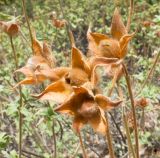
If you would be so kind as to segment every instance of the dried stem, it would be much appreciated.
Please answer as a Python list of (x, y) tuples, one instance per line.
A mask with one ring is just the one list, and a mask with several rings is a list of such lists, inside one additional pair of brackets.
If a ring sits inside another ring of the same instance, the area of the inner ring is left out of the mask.
[(27, 153), (25, 154), (31, 155), (35, 157), (42, 158), (44, 158), (44, 156), (39, 155), (30, 151), (29, 151), (22, 149), (22, 152)]
[(80, 143), (79, 143), (72, 157), (73, 158), (75, 158), (77, 154), (77, 152), (78, 152), (80, 147)]
[(54, 151), (53, 158), (56, 158), (57, 157), (57, 153), (56, 142), (55, 129), (55, 120), (53, 120), (53, 124), (52, 131), (53, 135), (54, 147)]
[(136, 158), (135, 152), (131, 141), (130, 131), (129, 130), (128, 123), (125, 112), (125, 107), (122, 107), (122, 112), (123, 120), (126, 132), (127, 139), (128, 143), (129, 151), (128, 150), (129, 154), (131, 152), (133, 156), (133, 158)]
[(127, 21), (127, 26), (126, 26), (128, 33), (130, 29), (131, 19), (133, 12), (134, 5), (133, 0), (130, 0), (130, 4), (129, 13)]
[(143, 107), (142, 111), (141, 122), (141, 127), (144, 133), (145, 129), (145, 109)]
[(153, 72), (158, 61), (160, 55), (160, 51), (159, 51), (153, 64), (147, 76), (147, 77), (143, 83), (141, 87), (139, 92), (135, 95), (135, 97), (139, 96), (139, 93), (140, 95), (143, 89), (147, 83), (150, 77)]
[(114, 117), (110, 111), (109, 113), (110, 115), (113, 121), (113, 122), (115, 125), (118, 131), (121, 136), (122, 140), (124, 144), (126, 143), (125, 139), (121, 130), (116, 122), (116, 119), (115, 121)]
[(122, 64), (125, 75), (125, 77), (127, 85), (130, 98), (131, 104), (133, 115), (133, 121), (135, 130), (134, 128), (135, 135), (135, 139), (136, 151), (136, 158), (139, 158), (139, 144), (138, 135), (138, 131), (136, 117), (136, 113), (134, 103), (134, 99), (132, 91), (130, 82), (130, 78), (127, 70), (125, 65), (123, 64)]
[(82, 150), (83, 154), (83, 158), (88, 158), (86, 153), (84, 145), (82, 139), (80, 132), (78, 132), (78, 135), (80, 143)]
[(45, 153), (50, 153), (50, 148), (49, 150), (48, 146), (46, 146), (43, 139), (41, 135), (37, 130), (34, 124), (31, 124), (34, 134), (34, 137), (37, 139), (35, 139), (38, 143), (38, 145), (42, 147), (40, 148), (44, 150), (43, 151), (47, 152)]
[[(19, 102), (18, 112), (19, 116), (19, 137), (18, 135), (19, 139), (18, 148), (19, 154), (19, 158), (21, 158), (22, 152), (22, 119), (21, 108), (23, 103), (22, 102), (22, 89), (20, 85), (19, 87), (19, 93), (20, 97)], [(16, 67), (17, 70), (18, 68), (18, 61), (17, 56), (13, 42), (12, 36), (10, 36), (10, 41), (12, 49), (13, 54)], [(17, 76), (18, 81), (19, 81), (19, 77)]]
[[(25, 0), (22, 0), (23, 14), (24, 12), (25, 17), (28, 27), (31, 40), (31, 46), (33, 42), (33, 37), (30, 25), (28, 17), (26, 11)], [(33, 50), (33, 45), (32, 48)]]
[(107, 129), (106, 136), (106, 140), (107, 138), (109, 152), (110, 158), (115, 158), (114, 151), (113, 152), (112, 138), (110, 131), (109, 123), (108, 119), (109, 121), (108, 116), (108, 114), (106, 114), (106, 123), (108, 127)]

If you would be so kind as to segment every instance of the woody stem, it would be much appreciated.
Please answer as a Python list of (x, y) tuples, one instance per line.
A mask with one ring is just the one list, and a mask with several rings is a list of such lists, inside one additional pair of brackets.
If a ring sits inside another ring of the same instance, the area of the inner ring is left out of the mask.
[(108, 127), (107, 129), (106, 136), (106, 140), (107, 138), (109, 152), (110, 158), (115, 158), (114, 152), (113, 149), (112, 141), (112, 137), (110, 133), (110, 130), (108, 118), (108, 113), (106, 116), (106, 123)]
[(125, 108), (123, 105), (122, 110), (122, 115), (125, 128), (126, 132), (126, 135), (128, 143), (128, 152), (130, 153), (131, 152), (133, 156), (133, 158), (136, 158), (135, 152), (131, 141), (130, 131), (129, 130), (127, 118), (126, 117)]
[[(127, 140), (128, 144), (128, 150), (129, 154), (132, 153), (133, 157), (133, 158), (137, 158), (136, 157), (133, 145), (131, 139), (130, 130), (129, 132), (128, 122), (126, 116), (126, 112), (125, 105), (123, 102), (122, 107), (122, 115), (124, 126), (126, 133)], [(123, 100), (123, 92), (119, 84), (120, 83), (117, 83), (118, 89), (118, 94), (121, 100)]]
[[(20, 85), (19, 88), (19, 93), (20, 97), (19, 102), (18, 112), (19, 116), (19, 137), (18, 135), (19, 139), (18, 148), (19, 154), (19, 158), (21, 158), (22, 152), (22, 116), (21, 112), (22, 102), (22, 89)], [(16, 69), (18, 69), (18, 61), (17, 56), (13, 42), (12, 36), (10, 36), (10, 41), (11, 45), (14, 58)], [(19, 77), (17, 76), (18, 81), (19, 81)]]
[(126, 29), (127, 27), (127, 31), (128, 33), (130, 29), (131, 19), (132, 15), (134, 6), (134, 4), (133, 0), (130, 0), (130, 4), (129, 13), (127, 21), (127, 24)]
[(130, 98), (131, 104), (133, 115), (133, 121), (135, 130), (134, 128), (135, 135), (135, 139), (136, 151), (136, 157), (139, 158), (139, 144), (138, 135), (138, 131), (136, 117), (136, 113), (134, 103), (134, 99), (132, 91), (130, 82), (130, 78), (127, 70), (125, 65), (123, 64), (125, 63), (122, 64), (125, 75), (125, 77), (127, 85)]
[(150, 77), (153, 72), (155, 68), (157, 63), (160, 56), (160, 51), (159, 51), (153, 64), (147, 76), (147, 77), (143, 83), (141, 89), (140, 87), (140, 91), (136, 94), (135, 98), (136, 97), (140, 94), (147, 83), (150, 78)]
[[(22, 4), (23, 12), (25, 16), (25, 17), (28, 27), (31, 40), (31, 43), (33, 43), (33, 37), (30, 25), (28, 17), (26, 11), (25, 0), (22, 0)], [(32, 48), (33, 50), (33, 45)]]
[(80, 143), (82, 150), (83, 154), (83, 158), (88, 158), (86, 153), (84, 145), (82, 139), (80, 132), (79, 130), (78, 134), (78, 138), (79, 136)]

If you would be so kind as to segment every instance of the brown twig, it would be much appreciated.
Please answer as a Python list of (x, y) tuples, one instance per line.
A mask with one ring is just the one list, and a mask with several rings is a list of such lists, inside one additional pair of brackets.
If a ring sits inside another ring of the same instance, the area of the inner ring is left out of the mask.
[(114, 118), (114, 117), (110, 111), (109, 113), (110, 115), (113, 121), (113, 122), (115, 125), (118, 131), (121, 136), (123, 142), (125, 145), (126, 142), (122, 132), (117, 123), (115, 119)]
[(78, 135), (80, 143), (82, 150), (83, 154), (83, 158), (88, 158), (86, 153), (84, 145), (82, 139), (80, 132), (78, 132)]
[(107, 138), (109, 152), (110, 158), (115, 158), (113, 147), (112, 141), (112, 137), (110, 131), (109, 123), (108, 119), (109, 121), (108, 116), (108, 112), (106, 115), (106, 123), (108, 127), (107, 129), (106, 136), (106, 140)]
[(132, 110), (133, 116), (133, 121), (135, 130), (134, 128), (135, 136), (136, 151), (136, 158), (139, 158), (139, 145), (138, 134), (138, 130), (136, 118), (136, 113), (134, 103), (134, 99), (131, 86), (130, 79), (128, 72), (125, 65), (123, 64), (125, 63), (122, 64), (125, 75), (125, 77), (127, 85), (130, 98)]
[[(137, 158), (136, 157), (133, 145), (131, 141), (130, 130), (129, 132), (128, 122), (126, 116), (126, 107), (124, 103), (122, 103), (122, 118), (123, 120), (126, 133), (128, 145), (128, 154), (132, 153), (133, 157), (133, 158)], [(123, 92), (119, 84), (120, 83), (117, 83), (118, 89), (118, 94), (121, 100), (123, 100), (124, 96), (123, 98)]]
[(37, 130), (34, 124), (31, 124), (33, 130), (36, 137), (39, 141), (40, 143), (38, 144), (43, 144), (43, 147), (44, 151), (47, 151), (45, 152), (50, 153), (50, 150), (47, 145), (46, 147), (46, 144), (45, 144), (43, 139), (41, 135)]
[(158, 61), (160, 55), (160, 51), (159, 51), (153, 64), (147, 76), (147, 77), (143, 83), (141, 87), (139, 92), (137, 92), (137, 95), (136, 93), (135, 97), (139, 96), (147, 83), (150, 77), (153, 72)]
[(53, 158), (56, 158), (57, 157), (57, 153), (56, 142), (55, 129), (55, 120), (53, 120), (53, 124), (52, 129), (53, 137), (54, 147), (54, 151)]
[(29, 151), (22, 149), (22, 152), (26, 153), (26, 154), (34, 156), (40, 158), (44, 158), (44, 156), (38, 155), (37, 154), (30, 151)]
[[(22, 152), (22, 116), (21, 112), (22, 102), (22, 89), (20, 85), (19, 88), (19, 93), (20, 97), (19, 102), (18, 112), (19, 116), (19, 139), (18, 148), (19, 154), (19, 158), (21, 158)], [(12, 36), (10, 36), (10, 40), (13, 53), (16, 67), (17, 70), (18, 68), (18, 61), (17, 56), (13, 42), (13, 40)], [(18, 76), (18, 80), (19, 82), (19, 78)]]
[[(25, 17), (28, 27), (31, 40), (31, 46), (33, 43), (33, 37), (30, 25), (28, 17), (26, 11), (25, 0), (22, 0), (22, 4), (23, 12), (25, 16)], [(32, 45), (32, 49), (33, 51), (33, 47)]]
[[(19, 158), (21, 158), (22, 152), (22, 119), (21, 108), (23, 103), (22, 100), (22, 89), (20, 85), (19, 88), (19, 93), (20, 97), (18, 110), (19, 118), (19, 139), (18, 148), (19, 154)], [(18, 68), (18, 61), (17, 56), (13, 42), (12, 36), (10, 36), (10, 41), (11, 45), (14, 58), (16, 67), (17, 70)], [(17, 76), (18, 77), (18, 81), (19, 81), (19, 77)]]
[(122, 108), (122, 112), (123, 120), (126, 132), (127, 139), (128, 143), (128, 148), (129, 148), (128, 152), (130, 153), (131, 152), (133, 156), (133, 158), (136, 158), (135, 152), (131, 141), (130, 131), (129, 130), (127, 118), (126, 119), (125, 107), (123, 106)]
[(72, 157), (73, 158), (75, 158), (77, 154), (77, 151), (78, 153), (80, 146), (80, 142), (77, 146), (77, 147)]
[(127, 21), (127, 27), (126, 25), (127, 31), (128, 33), (130, 29), (131, 20), (132, 14), (133, 14), (134, 4), (133, 0), (130, 0), (130, 4), (129, 13)]

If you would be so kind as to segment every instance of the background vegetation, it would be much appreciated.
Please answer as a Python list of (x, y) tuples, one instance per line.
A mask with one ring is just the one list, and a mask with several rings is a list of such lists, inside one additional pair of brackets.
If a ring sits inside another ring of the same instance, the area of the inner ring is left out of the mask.
[[(27, 0), (27, 13), (30, 19), (31, 24), (36, 30), (38, 40), (42, 41), (47, 40), (52, 47), (53, 54), (57, 60), (57, 65), (68, 65), (70, 58), (70, 51), (71, 49), (68, 36), (65, 28), (59, 29), (53, 26), (49, 16), (52, 11), (56, 12), (59, 19), (65, 19), (69, 22), (74, 35), (77, 47), (81, 49), (86, 54), (88, 45), (86, 35), (90, 21), (94, 31), (108, 34), (113, 12), (116, 5), (121, 8), (121, 13), (125, 22), (126, 22), (129, 4), (128, 0), (122, 0), (116, 1), (116, 4), (112, 1), (102, 0), (95, 0), (91, 2), (90, 0), (78, 0), (74, 1), (70, 0), (36, 0), (38, 1)], [(59, 158), (82, 157), (81, 150), (79, 147), (78, 139), (71, 127), (71, 119), (66, 116), (60, 116), (53, 112), (47, 103), (40, 102), (31, 97), (30, 94), (41, 91), (44, 88), (40, 85), (39, 87), (35, 86), (23, 86), (23, 93), (26, 99), (21, 110), (23, 117), (23, 136), (22, 149), (24, 157), (41, 157), (50, 158), (54, 150), (54, 132), (56, 137), (57, 157)], [(154, 61), (156, 56), (160, 50), (160, 10), (159, 8), (160, 4), (159, 0), (135, 0), (135, 5), (131, 25), (131, 32), (138, 30), (130, 45), (130, 50), (127, 56), (126, 60), (129, 72), (131, 76), (133, 92), (135, 93), (139, 90), (149, 71)], [(16, 82), (13, 73), (16, 70), (13, 58), (9, 39), (6, 34), (0, 32), (0, 157), (5, 158), (16, 158), (18, 154), (18, 108), (19, 97), (17, 92), (11, 89)], [(160, 87), (160, 69), (158, 63), (148, 82), (144, 88), (140, 96), (149, 99), (149, 105), (145, 110), (145, 126), (144, 131), (140, 131), (140, 150), (141, 154), (152, 158), (158, 158), (160, 154)], [(11, 20), (15, 16), (18, 20), (21, 26), (21, 30), (28, 41), (30, 40), (27, 26), (22, 12), (22, 8), (20, 0), (0, 0), (0, 20), (6, 21)], [(91, 157), (98, 157), (102, 158), (108, 153), (107, 149), (107, 145), (102, 136), (96, 134), (87, 126), (84, 130), (83, 137), (87, 151)], [(19, 67), (24, 66), (27, 59), (32, 53), (31, 48), (27, 45), (25, 40), (20, 35), (14, 39), (15, 48), (18, 55)], [(115, 126), (111, 118), (112, 130), (117, 157), (121, 157), (125, 155), (125, 145)], [(118, 108), (112, 112), (116, 122), (123, 132), (120, 109)], [(141, 125), (141, 120), (142, 110), (138, 108), (139, 120), (139, 125)], [(101, 85), (104, 90), (104, 94), (110, 83)], [(122, 78), (121, 85), (126, 89), (124, 80)], [(102, 81), (107, 80), (103, 76)], [(54, 106), (53, 102), (50, 106)], [(55, 128), (53, 130), (53, 123)]]

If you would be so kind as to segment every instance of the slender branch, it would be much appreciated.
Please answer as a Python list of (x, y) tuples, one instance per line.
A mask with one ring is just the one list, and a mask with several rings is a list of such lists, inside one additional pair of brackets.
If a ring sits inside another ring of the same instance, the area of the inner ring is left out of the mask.
[(80, 143), (79, 143), (72, 157), (73, 158), (75, 158), (77, 154), (77, 152), (78, 152), (80, 147)]
[(34, 124), (31, 124), (33, 130), (35, 135), (39, 141), (39, 145), (42, 144), (42, 146), (45, 152), (50, 153), (50, 150), (47, 145), (46, 147), (46, 144), (45, 144), (43, 139), (39, 132), (37, 130)]
[(54, 151), (53, 158), (56, 158), (57, 157), (57, 153), (56, 142), (55, 129), (55, 120), (53, 120), (53, 125), (52, 129), (53, 137), (54, 147)]
[[(34, 140), (36, 144), (41, 150), (43, 153), (46, 152), (44, 146), (41, 144), (43, 144), (40, 140), (35, 131), (35, 127), (29, 128), (28, 125), (25, 124), (26, 129), (27, 128), (29, 132), (33, 137), (32, 137)], [(33, 129), (33, 130), (32, 131), (32, 129)]]
[(135, 95), (135, 97), (139, 96), (147, 83), (151, 75), (155, 68), (158, 61), (160, 55), (160, 51), (159, 51), (153, 64), (147, 76), (147, 77), (143, 83), (141, 87), (139, 92)]
[(118, 131), (121, 136), (122, 140), (124, 144), (126, 143), (125, 139), (121, 130), (116, 122), (116, 119), (115, 121), (114, 117), (110, 111), (109, 113)]
[[(19, 102), (18, 112), (19, 116), (19, 137), (18, 135), (19, 139), (18, 148), (19, 154), (19, 158), (21, 158), (22, 152), (22, 119), (21, 108), (23, 103), (22, 100), (22, 89), (20, 85), (19, 87), (19, 93), (20, 97)], [(18, 61), (17, 56), (13, 42), (12, 36), (10, 36), (10, 41), (12, 49), (13, 54), (16, 67), (17, 70), (18, 68)], [(17, 75), (18, 80), (19, 82), (19, 78)]]
[(139, 158), (139, 145), (138, 134), (138, 130), (136, 118), (136, 113), (134, 103), (134, 99), (132, 91), (130, 82), (130, 78), (127, 70), (125, 65), (123, 64), (122, 64), (125, 75), (125, 77), (127, 85), (130, 98), (131, 104), (133, 115), (134, 128), (136, 129), (134, 129), (135, 137), (136, 151), (136, 157)]
[(106, 136), (106, 140), (107, 138), (109, 152), (110, 158), (115, 158), (114, 151), (113, 152), (112, 138), (110, 131), (109, 123), (108, 119), (109, 121), (108, 116), (108, 112), (106, 115), (106, 123), (108, 127), (107, 129)]
[(126, 25), (127, 31), (128, 33), (130, 29), (131, 19), (133, 12), (134, 4), (133, 0), (130, 0), (130, 4), (129, 13), (127, 21), (127, 27)]
[[(25, 0), (22, 0), (23, 14), (24, 12), (25, 17), (28, 27), (31, 40), (31, 46), (33, 43), (33, 37), (30, 25), (28, 17), (26, 11)], [(32, 48), (33, 50), (33, 45)]]
[(131, 152), (133, 156), (133, 158), (136, 158), (135, 152), (131, 141), (130, 131), (129, 130), (128, 123), (125, 112), (125, 107), (122, 107), (122, 112), (123, 120), (126, 132), (127, 139), (128, 143), (129, 151), (128, 150), (129, 154)]
[(39, 158), (44, 158), (44, 156), (38, 155), (37, 154), (30, 151), (29, 151), (22, 149), (22, 153), (23, 152), (29, 155), (32, 155)]
[(18, 61), (15, 49), (13, 42), (13, 39), (11, 35), (10, 37), (10, 41), (12, 49), (14, 59), (15, 63), (16, 69), (18, 69)]
[(19, 32), (22, 38), (26, 43), (28, 46), (29, 47), (31, 48), (31, 46), (29, 42), (23, 33), (21, 29), (20, 32)]
[[(113, 152), (112, 138), (110, 131), (109, 123), (108, 114), (108, 112), (106, 116), (106, 121), (108, 128), (106, 135), (107, 141), (108, 141), (109, 153), (111, 158), (115, 158), (114, 151)], [(116, 123), (111, 113), (110, 114), (112, 119), (116, 127), (120, 133), (120, 134), (122, 138), (123, 141), (124, 139), (122, 134), (120, 130), (120, 129)], [(111, 90), (108, 95), (108, 97), (110, 97), (112, 93), (112, 90)]]
[(145, 129), (145, 109), (143, 107), (142, 111), (141, 122), (141, 127), (144, 133)]
[(86, 153), (84, 145), (82, 139), (80, 132), (78, 132), (78, 135), (80, 143), (82, 150), (83, 154), (83, 158), (88, 158)]

